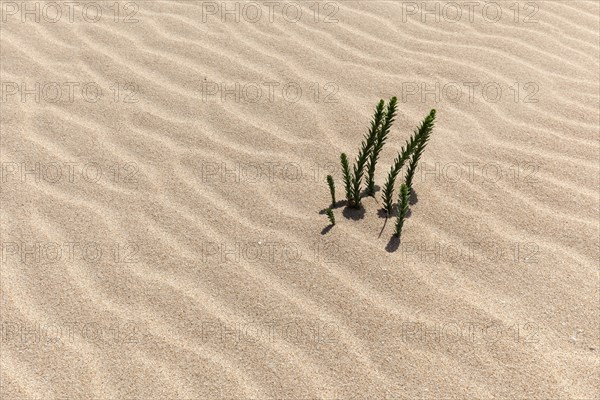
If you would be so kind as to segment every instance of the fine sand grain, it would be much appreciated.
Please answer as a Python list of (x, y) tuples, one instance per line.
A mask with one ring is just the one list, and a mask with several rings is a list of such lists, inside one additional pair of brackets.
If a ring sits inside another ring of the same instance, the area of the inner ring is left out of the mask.
[[(471, 14), (465, 3), (384, 1), (280, 2), (271, 13), (265, 2), (136, 1), (75, 6), (71, 22), (67, 3), (57, 2), (62, 14), (44, 2), (2, 2), (0, 33), (2, 86), (0, 156), (2, 174), (0, 198), (2, 341), (0, 351), (1, 399), (600, 399), (599, 196), (599, 2), (578, 0), (486, 3), (477, 1)], [(437, 109), (437, 123), (414, 180), (416, 195), (399, 244), (390, 240), (395, 222), (380, 216), (381, 192), (364, 200), (364, 213), (335, 208), (336, 225), (331, 228), (321, 211), (331, 202), (325, 178), (332, 173), (340, 201), (344, 196), (339, 156), (342, 151), (354, 159), (377, 100), (398, 96), (398, 115), (377, 169), (376, 182), (380, 187), (395, 155), (430, 109)], [(22, 8), (39, 9), (39, 23)]]

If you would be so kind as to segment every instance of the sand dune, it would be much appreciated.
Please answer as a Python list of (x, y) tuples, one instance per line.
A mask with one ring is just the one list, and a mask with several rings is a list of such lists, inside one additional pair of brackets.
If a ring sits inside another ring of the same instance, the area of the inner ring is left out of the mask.
[[(65, 2), (3, 2), (1, 27), (0, 198), (2, 345), (0, 351), (1, 399), (309, 399), (598, 399), (600, 391), (599, 212), (599, 5), (596, 1), (478, 2), (471, 9), (463, 2), (347, 1), (266, 3), (265, 2), (135, 1), (82, 3), (70, 11)], [(430, 109), (437, 109), (437, 124), (415, 177), (416, 198), (399, 243), (390, 242), (394, 221), (381, 217), (381, 194), (365, 199), (363, 215), (338, 208), (333, 229), (321, 212), (330, 202), (325, 176), (332, 173), (343, 198), (339, 153), (355, 157), (377, 100), (398, 96), (399, 113), (375, 174), (380, 186), (395, 155)]]

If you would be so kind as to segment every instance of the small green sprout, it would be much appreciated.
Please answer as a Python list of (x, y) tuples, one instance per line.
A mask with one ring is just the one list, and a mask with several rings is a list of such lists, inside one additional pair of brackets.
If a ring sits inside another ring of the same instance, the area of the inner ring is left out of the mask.
[(398, 215), (396, 220), (395, 231), (394, 236), (400, 238), (404, 220), (409, 208), (409, 190), (407, 185), (403, 183), (401, 186), (400, 191), (398, 203)]
[(331, 202), (332, 207), (336, 204), (335, 189), (334, 181), (332, 176), (331, 175), (327, 175), (327, 181), (329, 188), (332, 200), (332, 204)]
[(329, 207), (326, 211), (326, 213), (331, 224), (331, 225), (335, 225), (335, 218), (333, 212), (334, 211), (330, 208)]

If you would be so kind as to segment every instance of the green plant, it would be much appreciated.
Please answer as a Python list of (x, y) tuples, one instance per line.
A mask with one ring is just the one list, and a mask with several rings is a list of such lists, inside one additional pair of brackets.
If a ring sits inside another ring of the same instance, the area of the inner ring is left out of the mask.
[[(431, 112), (417, 128), (411, 137), (402, 148), (391, 167), (386, 181), (382, 190), (382, 200), (384, 204), (384, 208), (389, 216), (392, 212), (393, 200), (393, 194), (396, 177), (408, 159), (420, 148), (420, 156), (432, 130), (435, 117), (435, 110), (431, 110)], [(414, 169), (411, 174), (411, 181), (414, 174)], [(406, 185), (411, 189), (410, 185)]]
[(374, 195), (375, 189), (375, 185), (374, 178), (376, 165), (379, 155), (382, 150), (395, 118), (397, 103), (397, 97), (392, 97), (389, 102), (384, 117), (378, 130), (375, 142), (371, 151), (367, 167), (367, 181), (366, 183), (368, 195)]
[(334, 206), (336, 202), (335, 193), (335, 187), (333, 178), (331, 175), (327, 175), (327, 181), (332, 199), (332, 206)]
[[(357, 156), (351, 168), (346, 153), (341, 153), (340, 159), (347, 202), (347, 207), (361, 208), (361, 189), (362, 179), (366, 176), (366, 195), (375, 195), (375, 178), (376, 166), (381, 152), (386, 142), (396, 115), (397, 107), (397, 97), (392, 97), (386, 107), (384, 101), (380, 100), (376, 106), (368, 132), (364, 136)], [(398, 213), (395, 225), (394, 236), (400, 238), (404, 222), (408, 212), (413, 180), (417, 165), (427, 144), (435, 124), (436, 110), (432, 109), (406, 142), (394, 160), (382, 189), (382, 197), (384, 208), (388, 215), (392, 215), (394, 187), (398, 175), (408, 160), (409, 162), (404, 182), (400, 187), (398, 201)], [(333, 209), (336, 203), (335, 192), (335, 184), (332, 176), (327, 174), (327, 182), (331, 193), (332, 203), (326, 210), (326, 214), (332, 226), (336, 224)]]
[(403, 183), (401, 186), (400, 191), (398, 203), (398, 215), (396, 220), (395, 231), (394, 236), (400, 238), (404, 220), (409, 208), (409, 190), (407, 185)]
[(345, 188), (346, 194), (346, 198), (349, 204), (352, 200), (352, 176), (350, 170), (348, 161), (346, 153), (341, 153), (340, 157), (342, 168), (343, 177)]
[(382, 190), (382, 200), (384, 204), (384, 208), (389, 216), (391, 215), (393, 203), (393, 196), (395, 181), (398, 174), (402, 168), (405, 162), (409, 159), (415, 148), (417, 143), (417, 132), (415, 132), (408, 142), (407, 141), (395, 159), (390, 169)]
[(331, 224), (331, 225), (335, 225), (335, 218), (333, 212), (331, 208), (328, 208), (326, 211), (326, 213)]
[(376, 107), (374, 115), (371, 122), (371, 126), (368, 132), (362, 141), (360, 150), (353, 168), (351, 193), (352, 197), (349, 206), (356, 208), (360, 208), (361, 204), (360, 198), (361, 190), (361, 185), (365, 167), (373, 147), (377, 139), (379, 129), (384, 116), (384, 108), (385, 104), (383, 100), (380, 100)]
[(418, 162), (426, 146), (435, 123), (436, 110), (432, 109), (429, 114), (422, 123), (420, 131), (421, 133), (416, 147), (408, 167), (407, 172), (405, 179), (405, 183), (410, 193), (412, 189), (412, 182), (416, 168)]

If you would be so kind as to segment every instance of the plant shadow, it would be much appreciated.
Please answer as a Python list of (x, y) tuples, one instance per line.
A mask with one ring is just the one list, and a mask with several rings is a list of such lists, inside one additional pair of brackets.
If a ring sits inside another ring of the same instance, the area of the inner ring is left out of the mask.
[[(377, 214), (381, 218), (385, 218), (396, 217), (398, 214), (398, 207), (397, 203), (392, 206), (392, 210), (390, 214), (388, 214), (386, 210), (383, 208), (379, 209)], [(418, 195), (412, 188), (410, 193), (409, 200), (409, 205), (413, 205), (417, 203), (418, 201)], [(407, 213), (406, 218), (409, 218), (411, 214), (412, 213), (410, 207)]]
[(380, 218), (388, 218), (393, 217), (397, 215), (397, 205), (393, 205), (392, 207), (392, 211), (389, 215), (387, 212), (384, 208), (379, 209), (377, 213)]
[[(397, 205), (393, 205), (391, 214), (388, 215), (387, 211), (386, 210), (382, 208), (378, 210), (378, 216), (381, 218), (389, 218), (396, 217), (398, 216), (398, 212)], [(409, 218), (411, 216), (412, 212), (410, 208), (409, 208), (405, 217), (405, 218)]]
[(375, 197), (375, 196), (380, 190), (381, 189), (379, 185), (374, 185), (374, 190), (372, 194), (367, 194), (366, 192), (361, 195), (361, 197)]
[[(378, 216), (385, 219), (384, 223), (379, 233), (379, 237), (381, 237), (389, 218), (394, 218), (394, 222), (398, 216), (398, 212), (397, 205), (393, 205), (391, 214), (388, 215), (387, 211), (383, 208), (378, 210)], [(399, 244), (399, 239), (397, 243), (395, 243), (394, 239), (398, 239), (393, 235), (385, 249), (389, 251), (387, 252), (392, 252), (396, 250)], [(406, 214), (405, 219), (411, 218), (412, 210), (409, 208)]]
[(387, 252), (391, 252), (390, 253), (394, 252), (399, 248), (400, 242), (400, 238), (396, 237), (397, 236), (392, 236), (389, 241), (385, 248)]
[(325, 235), (332, 229), (334, 225), (332, 224), (331, 224), (327, 226), (321, 231), (321, 235)]
[(365, 215), (365, 210), (362, 206), (358, 209), (349, 207), (345, 207), (342, 213), (345, 218), (347, 219), (358, 220), (363, 219)]
[(346, 206), (348, 202), (346, 201), (348, 200), (340, 200), (326, 208), (323, 209), (319, 211), (319, 214), (324, 215), (322, 214), (326, 214), (327, 209), (331, 208), (332, 210), (338, 208), (343, 207), (341, 206)]
[[(319, 214), (323, 215), (326, 214), (327, 209), (331, 208), (332, 209), (336, 209), (342, 207), (350, 208), (351, 211), (344, 210), (344, 214), (346, 218), (355, 219), (347, 215), (361, 214), (361, 215), (358, 219), (362, 219), (362, 215), (364, 215), (364, 210), (362, 206), (361, 207), (362, 213), (356, 213), (353, 211), (358, 211), (360, 210), (348, 207), (348, 200), (339, 200), (334, 203), (330, 205), (330, 206), (319, 211)], [(360, 196), (361, 199), (372, 197), (376, 199), (375, 195), (380, 189), (379, 185), (375, 185), (374, 189), (374, 193), (371, 195), (367, 194), (366, 191), (363, 191)]]
[(384, 230), (388, 220), (388, 218), (386, 218), (382, 227), (379, 233), (378, 238), (380, 238)]
[(409, 200), (409, 204), (412, 205), (416, 204), (418, 201), (418, 197), (416, 192), (411, 187), (411, 190)]

